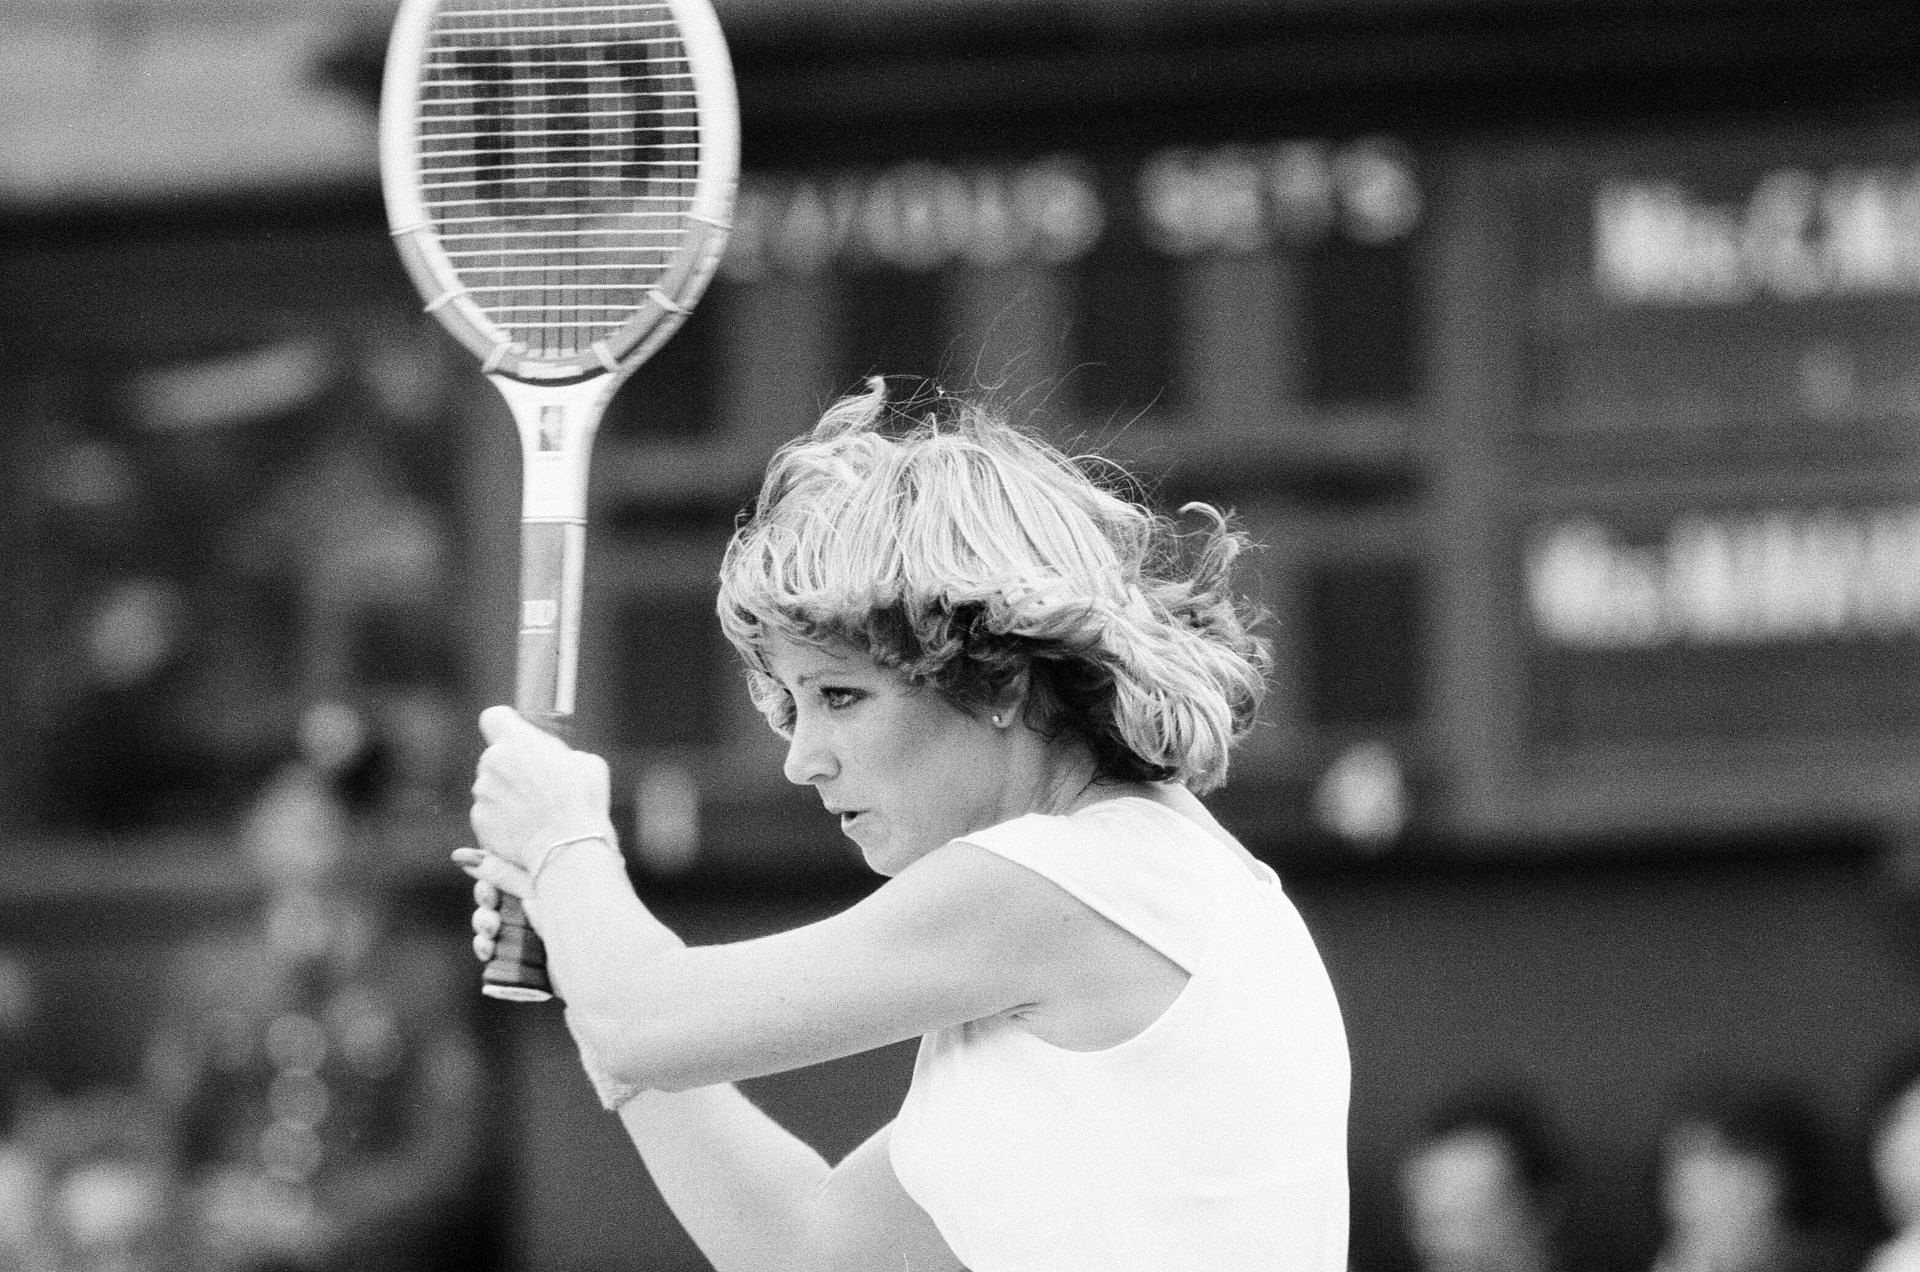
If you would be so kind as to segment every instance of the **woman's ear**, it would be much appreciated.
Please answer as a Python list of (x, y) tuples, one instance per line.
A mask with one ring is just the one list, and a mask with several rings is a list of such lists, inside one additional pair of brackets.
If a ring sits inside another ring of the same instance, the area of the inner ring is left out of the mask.
[(1030, 669), (1022, 669), (992, 698), (988, 705), (989, 718), (996, 728), (1006, 728), (1021, 720), (1027, 703), (1031, 682)]

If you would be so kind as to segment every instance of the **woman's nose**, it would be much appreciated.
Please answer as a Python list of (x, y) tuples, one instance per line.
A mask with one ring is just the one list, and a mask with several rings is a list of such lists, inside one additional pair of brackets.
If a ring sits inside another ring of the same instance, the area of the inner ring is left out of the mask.
[(811, 785), (834, 775), (835, 767), (831, 752), (817, 728), (796, 722), (790, 736), (783, 771), (786, 780), (797, 785)]

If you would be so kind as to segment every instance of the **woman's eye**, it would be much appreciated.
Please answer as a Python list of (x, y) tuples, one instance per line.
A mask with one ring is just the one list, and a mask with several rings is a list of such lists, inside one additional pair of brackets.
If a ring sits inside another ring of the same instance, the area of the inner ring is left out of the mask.
[(821, 698), (827, 707), (837, 710), (853, 705), (862, 696), (858, 690), (834, 687), (823, 687), (820, 691)]

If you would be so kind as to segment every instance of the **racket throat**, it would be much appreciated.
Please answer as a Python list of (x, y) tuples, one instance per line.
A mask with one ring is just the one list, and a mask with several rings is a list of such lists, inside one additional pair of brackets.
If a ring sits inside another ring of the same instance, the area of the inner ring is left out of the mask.
[(594, 430), (619, 379), (612, 376), (570, 386), (528, 384), (498, 375), (490, 377), (511, 408), (521, 443), (523, 470), (520, 594), (515, 705), (524, 714), (543, 720), (566, 720), (575, 710), (585, 568), (589, 462)]
[(522, 520), (586, 521), (588, 472), (595, 429), (623, 376), (605, 375), (580, 383), (561, 386), (529, 383), (498, 374), (487, 376), (508, 403), (520, 441), (523, 461)]

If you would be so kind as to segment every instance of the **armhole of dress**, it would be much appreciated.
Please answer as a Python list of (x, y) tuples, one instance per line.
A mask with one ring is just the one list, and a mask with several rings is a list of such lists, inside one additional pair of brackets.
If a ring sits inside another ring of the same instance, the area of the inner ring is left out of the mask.
[(1205, 960), (1205, 948), (1195, 951), (1189, 956), (1185, 956), (1143, 933), (1101, 901), (1053, 875), (1033, 862), (969, 835), (961, 837), (957, 842), (964, 842), (988, 852), (1035, 875), (1058, 889), (1172, 964), (1190, 978), (1200, 973)]

